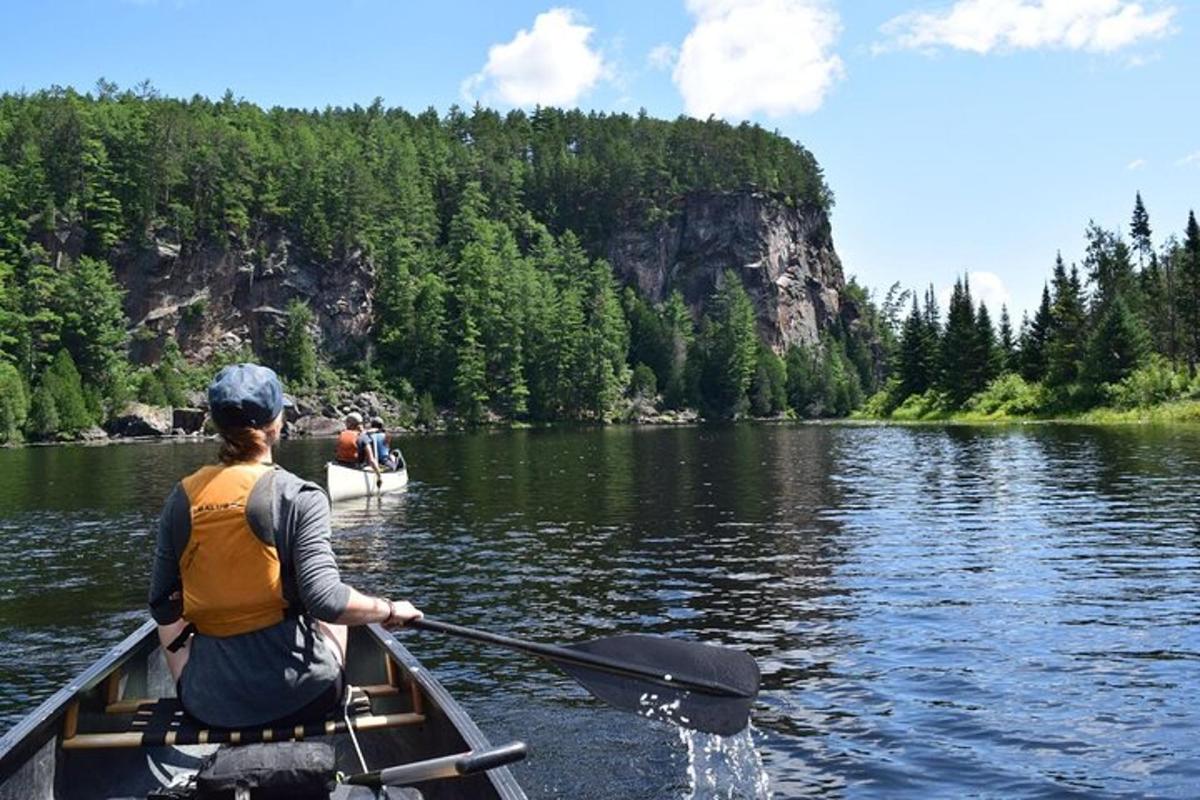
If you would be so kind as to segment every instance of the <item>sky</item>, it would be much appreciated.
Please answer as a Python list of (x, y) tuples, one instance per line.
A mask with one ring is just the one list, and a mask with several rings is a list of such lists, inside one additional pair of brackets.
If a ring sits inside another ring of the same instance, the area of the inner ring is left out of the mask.
[(1136, 191), (1143, 193), (1157, 241), (1184, 228), (1188, 211), (1200, 205), (1200, 0), (613, 0), (606, 2), (417, 2), (413, 0), (44, 0), (6, 4), (0, 16), (0, 91), (31, 91), (59, 84), (89, 91), (100, 77), (128, 87), (148, 78), (163, 94), (220, 96), (226, 91), (265, 106), (367, 105), (375, 98), (413, 110), (482, 103), (501, 108), (555, 105), (674, 118), (680, 115), (754, 121), (802, 143), (816, 155), (836, 196), (832, 229), (846, 272), (882, 294), (895, 281), (912, 289), (932, 284), (943, 296), (961, 274), (994, 310), (1007, 302), (1015, 319), (1036, 305), (1057, 253), (1080, 261), (1087, 221), (1127, 230)]

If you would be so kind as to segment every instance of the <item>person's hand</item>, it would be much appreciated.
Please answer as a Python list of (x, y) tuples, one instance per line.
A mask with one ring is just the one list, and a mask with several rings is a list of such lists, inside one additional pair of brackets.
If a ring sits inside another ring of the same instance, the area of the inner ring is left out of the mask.
[(390, 607), (390, 616), (384, 623), (385, 627), (390, 629), (399, 628), (414, 620), (420, 619), (424, 614), (407, 601), (389, 601)]

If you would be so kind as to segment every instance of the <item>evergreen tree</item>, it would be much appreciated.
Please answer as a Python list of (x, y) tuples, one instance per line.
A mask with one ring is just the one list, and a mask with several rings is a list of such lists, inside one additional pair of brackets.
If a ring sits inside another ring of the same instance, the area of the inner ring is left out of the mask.
[(1077, 271), (1074, 265), (1068, 275), (1060, 255), (1055, 266), (1053, 281), (1053, 302), (1050, 327), (1046, 346), (1047, 362), (1046, 385), (1058, 389), (1064, 389), (1077, 382), (1080, 376), (1086, 336), (1086, 315), (1082, 290)]
[(463, 420), (472, 424), (480, 422), (483, 418), (489, 398), (486, 381), (486, 365), (479, 329), (469, 312), (462, 319), (461, 339), (457, 348), (454, 381), (454, 399), (458, 413)]
[(974, 364), (972, 394), (982, 391), (1003, 369), (1003, 353), (997, 348), (995, 334), (986, 305), (981, 301), (976, 317), (976, 334), (973, 347)]
[(900, 382), (900, 399), (913, 395), (919, 395), (931, 388), (937, 379), (936, 349), (937, 345), (936, 333), (930, 330), (926, 316), (920, 311), (914, 298), (909, 316), (905, 320), (901, 329), (898, 351), (898, 374)]
[(680, 408), (686, 402), (686, 391), (685, 378), (687, 355), (694, 338), (692, 318), (681, 295), (677, 289), (670, 294), (662, 310), (662, 321), (664, 338), (667, 349), (667, 368), (663, 387), (664, 405), (668, 408)]
[(1088, 344), (1086, 377), (1093, 386), (1118, 383), (1131, 373), (1148, 353), (1148, 338), (1142, 323), (1129, 309), (1122, 296), (1118, 294), (1108, 306), (1097, 322)]
[(1127, 246), (1117, 235), (1102, 229), (1093, 223), (1088, 228), (1086, 236), (1088, 241), (1085, 262), (1088, 278), (1095, 288), (1092, 303), (1092, 313), (1095, 318), (1101, 316), (1118, 295), (1122, 296), (1134, 306), (1140, 308), (1140, 299), (1137, 295), (1138, 287)]
[(1138, 256), (1139, 269), (1144, 270), (1147, 262), (1153, 258), (1152, 234), (1149, 217), (1139, 191), (1136, 195), (1135, 205), (1132, 217), (1130, 232), (1134, 250)]
[(580, 408), (596, 419), (607, 419), (611, 414), (629, 379), (629, 370), (626, 362), (628, 350), (628, 330), (612, 280), (611, 268), (603, 261), (595, 261), (588, 270), (584, 286), (583, 304), (584, 316), (581, 342), (576, 351), (576, 383)]
[(29, 412), (29, 401), (24, 383), (15, 367), (9, 363), (0, 360), (0, 442), (7, 443), (19, 441)]
[(999, 332), (999, 346), (1000, 366), (998, 372), (1019, 372), (1019, 361), (1010, 316), (1006, 305), (1002, 305)]
[(967, 280), (959, 278), (955, 283), (948, 308), (946, 325), (941, 341), (941, 372), (938, 386), (946, 395), (953, 407), (962, 407), (976, 390), (980, 372), (979, 355), (979, 330)]
[(162, 404), (174, 407), (185, 407), (188, 403), (187, 395), (188, 371), (186, 362), (175, 340), (169, 338), (164, 346), (159, 362), (154, 371), (158, 383), (162, 388)]
[(34, 439), (45, 440), (54, 438), (60, 432), (60, 422), (52, 391), (47, 385), (41, 384), (33, 391), (26, 426), (28, 432)]
[(787, 400), (787, 379), (785, 363), (765, 343), (758, 341), (755, 371), (749, 388), (750, 410), (754, 416), (764, 417), (778, 414), (784, 410)]
[(698, 354), (701, 362), (698, 366), (697, 402), (713, 416), (733, 417), (745, 412), (747, 405), (747, 394), (756, 364), (757, 337), (754, 309), (736, 273), (727, 270), (710, 304), (710, 316), (700, 335)]
[[(1045, 378), (1048, 367), (1047, 345), (1053, 325), (1053, 310), (1049, 285), (1044, 285), (1040, 304), (1028, 328), (1024, 330), (1019, 350), (1020, 354), (1020, 371), (1023, 378), (1030, 382), (1039, 382)], [(1061, 254), (1057, 262), (1061, 265)]]
[(1195, 374), (1198, 361), (1200, 361), (1200, 229), (1194, 212), (1190, 212), (1185, 232), (1185, 238), (1180, 250), (1178, 274), (1178, 316), (1180, 329), (1183, 334), (1183, 345), (1190, 371)]
[(307, 391), (315, 388), (317, 375), (317, 354), (314, 336), (314, 315), (308, 304), (298, 298), (294, 298), (288, 303), (285, 313), (284, 331), (279, 346), (279, 354), (277, 360), (282, 374), (292, 389), (298, 391)]
[(795, 345), (788, 349), (785, 358), (787, 380), (786, 385), (787, 403), (802, 418), (812, 417), (817, 408), (821, 394), (818, 384), (817, 364), (812, 351), (803, 345)]

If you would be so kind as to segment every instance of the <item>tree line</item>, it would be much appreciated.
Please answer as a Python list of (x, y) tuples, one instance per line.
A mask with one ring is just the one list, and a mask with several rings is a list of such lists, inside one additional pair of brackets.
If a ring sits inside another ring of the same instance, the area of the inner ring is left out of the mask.
[(868, 404), (868, 414), (916, 418), (967, 410), (985, 414), (1048, 415), (1077, 412), (1098, 406), (1143, 407), (1200, 394), (1197, 366), (1200, 361), (1200, 230), (1193, 211), (1188, 217), (1182, 237), (1171, 235), (1155, 248), (1148, 214), (1139, 192), (1136, 199), (1127, 237), (1092, 223), (1086, 229), (1086, 249), (1082, 264), (1067, 266), (1059, 254), (1033, 316), (1025, 315), (1015, 333), (1005, 307), (996, 327), (984, 303), (975, 304), (967, 278), (956, 281), (943, 321), (932, 287), (919, 299), (913, 294), (908, 316), (898, 325), (887, 384)]
[(313, 348), (313, 311), (293, 301), (278, 335), (255, 352), (222, 353), (218, 359), (258, 357), (276, 365), (299, 391), (320, 392), (345, 387), (387, 389), (415, 409), (449, 408), (461, 419), (611, 419), (631, 396), (651, 396), (660, 407), (702, 407), (708, 415), (775, 414), (792, 405), (809, 413), (845, 412), (874, 387), (874, 368), (863, 359), (872, 333), (859, 324), (830, 332), (819, 346), (780, 358), (758, 340), (754, 310), (734, 274), (725, 275), (704, 319), (695, 320), (677, 295), (657, 308), (615, 284), (610, 268), (599, 256), (616, 225), (663, 220), (686, 192), (757, 188), (777, 193), (789, 203), (828, 210), (834, 200), (810, 151), (756, 125), (547, 109), (503, 114), (481, 107), (412, 113), (376, 102), (365, 108), (265, 109), (227, 94), (220, 100), (163, 98), (148, 84), (125, 90), (103, 80), (89, 95), (61, 88), (0, 98), (0, 438), (73, 436), (117, 412), (128, 399), (180, 405), (216, 364), (191, 365), (169, 340), (158, 364), (130, 364), (127, 346), (148, 331), (130, 328), (112, 265), (130, 263), (165, 232), (186, 251), (213, 246), (255, 251), (272, 231), (286, 230), (307, 256), (331, 266), (354, 252), (370, 258), (377, 273), (376, 324), (360, 358), (330, 365)]

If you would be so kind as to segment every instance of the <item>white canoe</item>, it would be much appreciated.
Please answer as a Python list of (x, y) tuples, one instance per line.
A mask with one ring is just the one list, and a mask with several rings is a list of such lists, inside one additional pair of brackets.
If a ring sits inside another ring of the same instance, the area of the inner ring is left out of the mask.
[(385, 471), (378, 475), (370, 469), (364, 470), (343, 466), (330, 462), (327, 466), (327, 488), (331, 501), (337, 501), (385, 494), (403, 489), (408, 483), (407, 470)]

